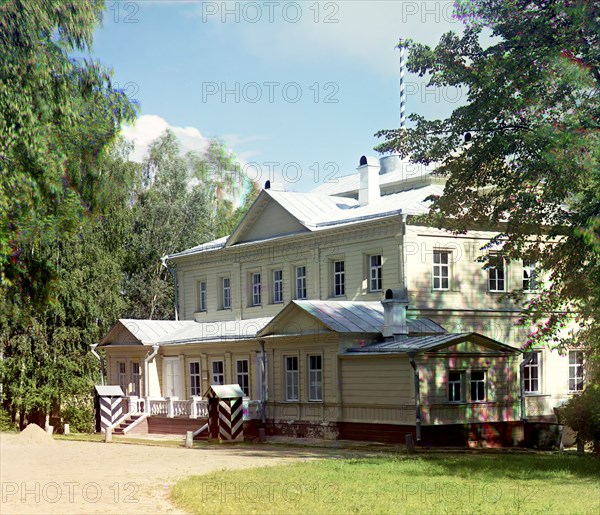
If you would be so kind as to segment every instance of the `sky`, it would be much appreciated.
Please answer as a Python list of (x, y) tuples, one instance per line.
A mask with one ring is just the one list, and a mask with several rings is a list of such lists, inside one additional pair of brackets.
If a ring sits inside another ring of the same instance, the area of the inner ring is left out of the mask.
[[(361, 155), (378, 155), (372, 148), (380, 142), (373, 134), (379, 130), (399, 127), (399, 51), (395, 47), (400, 37), (435, 46), (443, 32), (461, 30), (462, 24), (452, 18), (452, 1), (266, 1), (262, 2), (124, 1), (107, 0), (102, 26), (95, 32), (93, 56), (113, 70), (115, 83), (140, 104), (139, 118), (134, 125), (123, 128), (123, 134), (137, 144), (132, 158), (140, 161), (149, 142), (169, 127), (178, 135), (184, 150), (203, 150), (209, 138), (220, 138), (236, 154), (241, 170), (263, 187), (266, 180), (281, 182), (288, 191), (308, 191), (324, 181), (355, 172)], [(446, 117), (460, 102), (464, 93), (453, 88), (437, 89), (427, 87), (425, 79), (406, 74), (407, 114), (415, 112), (429, 118)]]

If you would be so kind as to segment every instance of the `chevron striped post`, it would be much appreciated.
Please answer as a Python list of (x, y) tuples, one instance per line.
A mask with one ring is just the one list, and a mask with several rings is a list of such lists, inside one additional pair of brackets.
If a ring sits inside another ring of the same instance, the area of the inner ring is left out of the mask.
[(105, 431), (105, 429), (113, 424), (121, 417), (123, 410), (123, 401), (124, 395), (122, 390), (119, 386), (111, 385), (95, 385), (95, 395), (94, 399), (95, 417), (95, 425), (96, 431)]
[(105, 429), (110, 426), (120, 418), (122, 413), (122, 401), (121, 397), (106, 397), (102, 396), (100, 399), (100, 408), (101, 428)]
[[(220, 385), (211, 387), (205, 396), (209, 399), (209, 433), (212, 437), (217, 438), (222, 441), (232, 441), (243, 440), (244, 436), (243, 427), (243, 392), (239, 391), (239, 395), (228, 385)], [(234, 386), (239, 390), (239, 385)]]

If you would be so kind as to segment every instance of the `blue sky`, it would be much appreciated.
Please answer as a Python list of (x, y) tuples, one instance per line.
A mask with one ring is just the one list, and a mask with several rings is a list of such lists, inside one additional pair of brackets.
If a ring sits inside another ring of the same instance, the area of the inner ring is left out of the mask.
[[(114, 80), (141, 104), (140, 120), (123, 132), (138, 143), (135, 156), (139, 157), (149, 141), (168, 126), (173, 128), (186, 149), (201, 149), (208, 137), (221, 137), (237, 155), (245, 171), (262, 186), (268, 178), (283, 182), (287, 190), (308, 191), (324, 179), (353, 173), (362, 154), (371, 154), (378, 141), (373, 135), (377, 130), (399, 126), (398, 50), (394, 48), (399, 36), (434, 45), (445, 31), (462, 29), (459, 23), (451, 19), (452, 2), (443, 1), (229, 2), (133, 2), (108, 0), (102, 27), (95, 32), (94, 56), (114, 70)], [(429, 117), (446, 116), (461, 100), (461, 91), (428, 89), (417, 76), (407, 75), (407, 113), (416, 112)]]

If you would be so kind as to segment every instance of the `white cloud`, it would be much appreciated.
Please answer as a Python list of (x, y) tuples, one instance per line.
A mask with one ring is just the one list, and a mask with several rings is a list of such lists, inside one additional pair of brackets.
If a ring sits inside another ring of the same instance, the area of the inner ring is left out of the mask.
[(201, 152), (207, 148), (209, 140), (195, 127), (178, 127), (170, 125), (166, 120), (159, 116), (155, 115), (141, 115), (132, 126), (124, 126), (122, 129), (122, 135), (128, 140), (134, 143), (135, 147), (130, 157), (131, 161), (142, 162), (151, 143), (154, 140), (164, 133), (166, 129), (171, 129), (176, 136), (181, 146), (182, 152), (195, 151)]

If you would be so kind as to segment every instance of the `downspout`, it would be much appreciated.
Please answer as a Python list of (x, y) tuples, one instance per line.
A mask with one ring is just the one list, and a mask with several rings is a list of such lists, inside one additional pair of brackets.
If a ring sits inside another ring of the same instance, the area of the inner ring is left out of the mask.
[(101, 369), (101, 384), (104, 385), (104, 361), (103, 359), (96, 351), (98, 344), (90, 344), (90, 352), (99, 360)]
[(406, 243), (405, 239), (406, 235), (406, 228), (407, 214), (401, 214), (401, 220), (402, 224), (401, 229), (401, 235), (402, 247), (401, 252), (402, 252), (400, 261), (402, 269), (401, 268), (401, 273), (402, 287), (406, 293), (408, 299), (408, 287), (407, 283), (406, 262)]
[(261, 355), (261, 396), (260, 400), (261, 406), (261, 422), (263, 427), (267, 426), (266, 425), (266, 390), (267, 386), (266, 381), (266, 359), (265, 344), (264, 340), (259, 340)]
[(525, 359), (521, 362), (520, 367), (520, 386), (521, 408), (521, 418), (523, 422), (527, 422), (526, 405), (525, 399), (524, 378), (524, 367), (528, 364), (533, 360), (534, 356), (534, 352), (529, 352), (525, 354)]
[(167, 256), (161, 258), (161, 262), (162, 266), (168, 270), (171, 274), (173, 278), (174, 290), (174, 305), (175, 321), (178, 321), (178, 288), (177, 271), (166, 263)]
[(415, 400), (416, 420), (416, 438), (418, 444), (421, 440), (421, 417), (420, 394), (420, 390), (419, 375), (415, 359), (415, 352), (408, 352), (409, 361), (414, 371)]
[(145, 397), (149, 397), (149, 369), (148, 365), (156, 356), (159, 350), (159, 345), (154, 343), (152, 347), (153, 351), (149, 356), (145, 358), (144, 369), (144, 389)]

